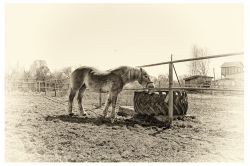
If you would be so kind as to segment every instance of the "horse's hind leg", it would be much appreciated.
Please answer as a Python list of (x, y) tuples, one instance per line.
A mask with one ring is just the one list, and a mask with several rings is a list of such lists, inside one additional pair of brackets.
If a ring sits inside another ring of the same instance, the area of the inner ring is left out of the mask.
[(76, 92), (76, 90), (72, 88), (70, 90), (69, 99), (68, 108), (68, 112), (70, 116), (73, 116), (72, 110), (72, 106), (73, 102)]
[(79, 90), (77, 100), (78, 100), (79, 112), (80, 110), (80, 115), (85, 116), (86, 116), (86, 113), (83, 108), (82, 103), (83, 94), (86, 88), (86, 86), (84, 83)]
[(117, 99), (118, 93), (112, 93), (112, 99), (111, 97), (112, 105), (111, 119), (111, 123), (113, 123), (115, 119), (115, 110)]
[(103, 112), (103, 116), (106, 117), (107, 115), (108, 109), (111, 103), (111, 95), (109, 94), (105, 104), (105, 107)]

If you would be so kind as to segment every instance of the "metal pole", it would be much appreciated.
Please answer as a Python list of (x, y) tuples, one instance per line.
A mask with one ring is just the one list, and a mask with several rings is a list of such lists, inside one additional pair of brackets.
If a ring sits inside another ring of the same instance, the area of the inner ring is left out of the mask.
[(171, 126), (173, 119), (173, 88), (172, 90), (173, 84), (173, 68), (172, 57), (172, 53), (171, 56), (171, 62), (169, 64), (169, 106), (168, 108), (169, 122)]
[(174, 64), (173, 63), (173, 68), (177, 79), (178, 81), (179, 86), (181, 87), (181, 84), (178, 77)]
[[(213, 68), (214, 79), (213, 86), (214, 88), (216, 84), (215, 72), (215, 68)], [(214, 95), (214, 91), (212, 90), (211, 89), (211, 94)]]

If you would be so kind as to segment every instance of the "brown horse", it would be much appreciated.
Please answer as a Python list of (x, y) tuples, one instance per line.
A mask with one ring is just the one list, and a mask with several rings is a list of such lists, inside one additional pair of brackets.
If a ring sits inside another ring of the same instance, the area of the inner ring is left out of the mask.
[(88, 88), (96, 92), (109, 92), (108, 96), (103, 113), (104, 117), (108, 116), (107, 115), (108, 109), (112, 102), (111, 122), (113, 123), (115, 118), (115, 108), (118, 94), (122, 91), (124, 85), (130, 82), (138, 81), (143, 87), (151, 89), (150, 91), (155, 87), (149, 76), (145, 70), (141, 68), (135, 68), (126, 66), (122, 66), (111, 70), (104, 71), (100, 71), (96, 69), (91, 67), (87, 67), (83, 66), (83, 67), (78, 68), (72, 72), (70, 80), (70, 85), (71, 85), (70, 89), (68, 109), (69, 115), (71, 116), (73, 115), (72, 110), (72, 103), (76, 93), (78, 90), (78, 97), (77, 97), (79, 109), (82, 116), (86, 115), (85, 111), (83, 110), (82, 101), (83, 94), (86, 88)]

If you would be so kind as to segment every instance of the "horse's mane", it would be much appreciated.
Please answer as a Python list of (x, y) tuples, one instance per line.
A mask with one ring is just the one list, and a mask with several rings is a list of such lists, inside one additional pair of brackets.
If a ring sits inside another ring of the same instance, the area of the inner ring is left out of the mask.
[(107, 71), (109, 72), (117, 75), (121, 75), (120, 76), (125, 74), (131, 70), (132, 70), (132, 67), (126, 66), (121, 66), (116, 68), (108, 70)]
[(121, 66), (116, 68), (115, 68), (104, 71), (102, 71), (92, 67), (88, 67), (91, 69), (90, 73), (94, 75), (102, 76), (110, 74), (114, 74), (118, 76), (122, 79), (124, 83), (135, 80), (137, 78), (138, 78), (139, 73), (139, 69), (137, 68), (132, 67), (128, 66)]
[(109, 70), (105, 71), (102, 71), (98, 69), (93, 67), (88, 67), (91, 69), (90, 73), (94, 75), (100, 75), (98, 76), (105, 75), (106, 75), (110, 73), (110, 71)]
[(124, 83), (135, 80), (137, 78), (138, 78), (139, 73), (139, 69), (137, 68), (132, 67), (128, 66), (121, 66), (119, 67), (118, 67), (114, 69), (109, 70), (109, 72), (110, 72), (117, 75), (121, 77)]

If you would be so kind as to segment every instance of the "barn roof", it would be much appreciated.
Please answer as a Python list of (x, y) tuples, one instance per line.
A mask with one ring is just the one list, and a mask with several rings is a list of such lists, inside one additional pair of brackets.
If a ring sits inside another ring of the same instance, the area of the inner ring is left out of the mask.
[(240, 61), (236, 62), (226, 62), (221, 65), (221, 68), (226, 67), (243, 67), (243, 66), (242, 62), (238, 62)]
[(184, 78), (184, 80), (190, 80), (195, 79), (199, 77), (206, 78), (214, 78), (210, 76), (199, 75), (195, 75), (193, 76), (192, 76)]

